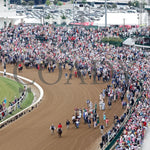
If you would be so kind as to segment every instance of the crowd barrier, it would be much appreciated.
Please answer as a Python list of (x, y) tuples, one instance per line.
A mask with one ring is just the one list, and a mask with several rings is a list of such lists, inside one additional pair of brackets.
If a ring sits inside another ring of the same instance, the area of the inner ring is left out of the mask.
[[(34, 81), (34, 84), (33, 81), (24, 77), (18, 75), (17, 78), (29, 83), (32, 83), (33, 83), (33, 85), (38, 89), (40, 94), (39, 98), (35, 101), (28, 107), (14, 115), (5, 120), (1, 122), (0, 123), (0, 128), (4, 127), (5, 126), (14, 121), (25, 114), (31, 111), (38, 106), (38, 105), (42, 99), (44, 94), (44, 92), (41, 86), (35, 82)], [(6, 73), (6, 77), (11, 78), (9, 79), (14, 79), (14, 74), (8, 73)], [(4, 72), (2, 71), (0, 71), (0, 74), (4, 74)]]

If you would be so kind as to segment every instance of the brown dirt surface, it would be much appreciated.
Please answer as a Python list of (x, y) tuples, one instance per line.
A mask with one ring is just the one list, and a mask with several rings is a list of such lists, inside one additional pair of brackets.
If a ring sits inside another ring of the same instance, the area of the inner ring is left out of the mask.
[[(71, 122), (70, 129), (66, 129), (65, 123), (68, 118), (71, 121), (71, 118), (74, 113), (74, 108), (86, 108), (86, 100), (89, 99), (94, 103), (99, 101), (99, 95), (103, 88), (107, 87), (107, 84), (92, 84), (92, 81), (87, 78), (85, 80), (87, 84), (80, 84), (81, 80), (74, 77), (70, 82), (72, 84), (66, 84), (65, 73), (64, 69), (61, 80), (56, 84), (52, 85), (48, 85), (42, 82), (39, 77), (37, 69), (24, 69), (19, 75), (26, 77), (30, 79), (34, 80), (43, 88), (44, 92), (44, 96), (39, 106), (30, 113), (27, 114), (22, 117), (4, 128), (0, 129), (0, 150), (89, 150), (97, 148), (99, 145), (94, 144), (97, 139), (101, 140), (101, 134), (99, 129), (94, 129), (93, 127), (89, 129), (87, 125), (84, 124), (82, 119), (79, 129), (76, 129)], [(110, 111), (107, 107), (107, 101), (106, 104), (106, 108), (105, 113), (109, 120), (109, 125), (107, 129), (113, 124), (113, 118), (114, 114), (120, 116), (124, 111), (121, 107), (120, 100), (115, 103), (114, 102)], [(51, 135), (49, 128), (52, 122), (56, 127), (60, 121), (63, 126), (63, 133), (60, 139), (57, 134)], [(54, 73), (50, 73), (46, 70), (43, 72), (43, 76), (46, 81), (51, 83), (57, 80), (58, 76), (58, 69)], [(100, 125), (101, 123), (105, 124), (102, 119), (103, 111), (98, 111), (100, 118)], [(8, 72), (13, 72), (13, 64), (6, 67)], [(0, 64), (0, 70), (3, 70), (3, 68)]]

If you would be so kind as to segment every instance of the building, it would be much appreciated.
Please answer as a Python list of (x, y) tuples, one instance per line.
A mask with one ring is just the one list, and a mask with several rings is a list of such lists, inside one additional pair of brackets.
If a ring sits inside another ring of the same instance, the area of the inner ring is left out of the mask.
[(45, 4), (46, 0), (34, 0), (34, 4), (36, 5), (41, 4)]
[(33, 1), (35, 5), (40, 4), (45, 4), (46, 0), (9, 0), (10, 2), (10, 4), (21, 4), (22, 1), (29, 2), (29, 1)]
[[(111, 4), (109, 5), (116, 3), (114, 4), (121, 5), (128, 5), (128, 3), (129, 1), (133, 2), (134, 0), (119, 0), (121, 1), (117, 0), (107, 0), (107, 4)], [(87, 0), (85, 1), (89, 4), (93, 3), (96, 4), (105, 4), (105, 0)], [(82, 3), (83, 0), (75, 0), (73, 0), (78, 2), (76, 3)]]

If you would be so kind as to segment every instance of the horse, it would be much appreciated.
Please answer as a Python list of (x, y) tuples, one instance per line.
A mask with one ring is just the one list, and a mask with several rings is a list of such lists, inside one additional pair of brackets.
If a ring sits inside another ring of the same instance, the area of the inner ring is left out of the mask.
[(57, 132), (59, 137), (61, 137), (62, 131), (62, 129), (60, 127)]
[(26, 68), (28, 68), (30, 64), (29, 62), (24, 64)]

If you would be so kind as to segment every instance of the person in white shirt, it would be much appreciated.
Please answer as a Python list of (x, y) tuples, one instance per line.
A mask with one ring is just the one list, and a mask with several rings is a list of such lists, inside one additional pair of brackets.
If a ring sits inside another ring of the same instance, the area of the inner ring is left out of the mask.
[(99, 103), (99, 109), (102, 110), (103, 100), (100, 100)]
[(52, 124), (49, 129), (51, 130), (51, 134), (54, 134), (54, 130), (56, 129), (54, 125)]
[(103, 96), (102, 91), (100, 95), (99, 94), (99, 99), (100, 101), (103, 100)]

